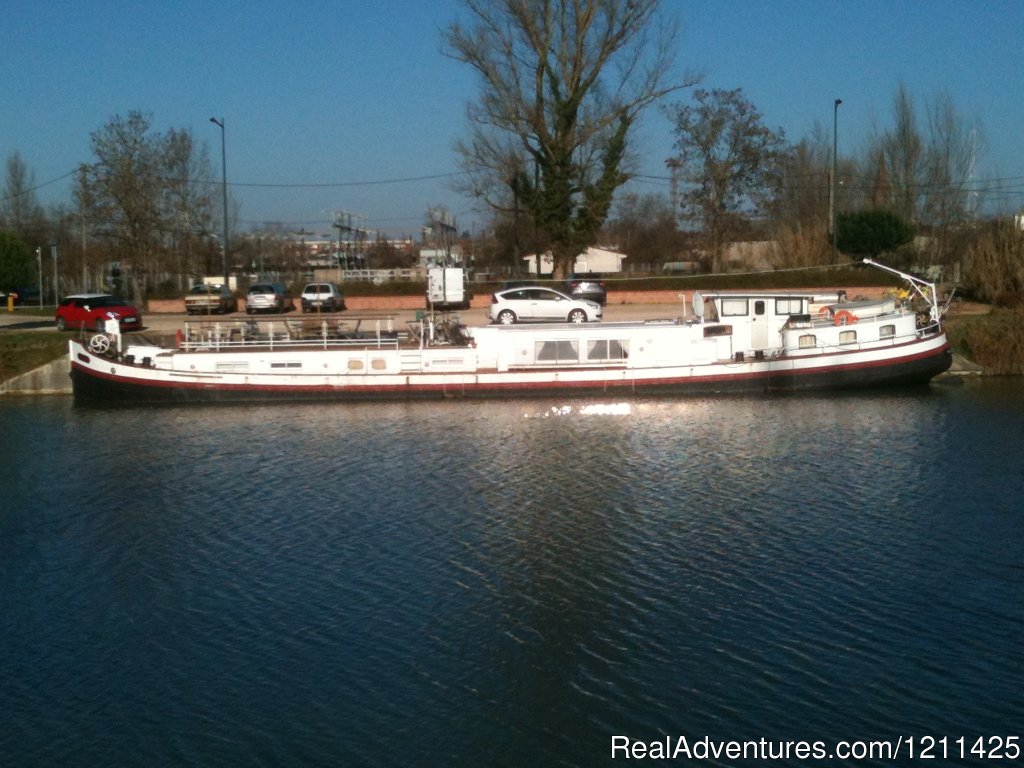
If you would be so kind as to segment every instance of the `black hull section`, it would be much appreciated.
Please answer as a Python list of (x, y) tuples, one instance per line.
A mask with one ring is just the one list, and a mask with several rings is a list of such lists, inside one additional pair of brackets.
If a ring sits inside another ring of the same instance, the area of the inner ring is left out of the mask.
[(112, 404), (199, 404), (392, 401), (401, 400), (486, 399), (517, 397), (607, 397), (672, 396), (839, 390), (922, 385), (950, 368), (952, 358), (948, 348), (923, 357), (876, 365), (834, 366), (818, 370), (732, 373), (712, 378), (695, 377), (660, 381), (624, 381), (614, 384), (560, 383), (433, 387), (358, 387), (344, 388), (310, 387), (228, 387), (175, 384), (140, 383), (121, 377), (94, 374), (75, 366), (71, 374), (76, 401)]

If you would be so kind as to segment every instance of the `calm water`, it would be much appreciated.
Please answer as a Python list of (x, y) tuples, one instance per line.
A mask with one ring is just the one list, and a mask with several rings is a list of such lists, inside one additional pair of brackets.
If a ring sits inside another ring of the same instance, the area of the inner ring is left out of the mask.
[[(632, 739), (841, 740), (1024, 735), (1024, 383), (1013, 381), (880, 395), (605, 402), (540, 401), (347, 406), (92, 410), (61, 398), (0, 401), (0, 672), (0, 766), (589, 766), (638, 762), (610, 758), (613, 735)], [(920, 764), (904, 760), (864, 759), (846, 764)], [(704, 765), (756, 764), (723, 758)]]

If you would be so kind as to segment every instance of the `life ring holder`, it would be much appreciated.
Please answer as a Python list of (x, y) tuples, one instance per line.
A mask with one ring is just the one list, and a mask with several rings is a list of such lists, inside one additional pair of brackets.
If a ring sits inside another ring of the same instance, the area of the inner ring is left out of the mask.
[(826, 305), (821, 307), (818, 314), (820, 318), (826, 318), (830, 316), (832, 311), (830, 307)]
[(833, 321), (836, 326), (851, 325), (858, 321), (858, 317), (846, 309), (837, 311), (833, 317)]

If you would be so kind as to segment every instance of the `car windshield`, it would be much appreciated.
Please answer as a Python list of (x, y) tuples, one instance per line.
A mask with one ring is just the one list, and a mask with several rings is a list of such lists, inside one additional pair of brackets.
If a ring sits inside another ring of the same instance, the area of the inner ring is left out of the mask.
[(205, 294), (213, 292), (215, 290), (213, 287), (202, 285), (198, 285), (193, 287), (190, 291), (191, 294)]
[(269, 285), (254, 285), (249, 289), (249, 293), (274, 293), (274, 288)]

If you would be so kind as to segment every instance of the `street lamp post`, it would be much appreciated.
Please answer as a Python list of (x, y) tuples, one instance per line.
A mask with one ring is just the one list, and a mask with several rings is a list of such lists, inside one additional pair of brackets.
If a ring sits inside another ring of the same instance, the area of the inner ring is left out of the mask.
[(42, 256), (42, 246), (36, 248), (37, 263), (38, 271), (39, 297), (38, 305), (41, 309), (43, 305), (43, 279)]
[(837, 121), (838, 107), (842, 104), (842, 100), (837, 98), (834, 103), (833, 138), (832, 167), (830, 179), (830, 194), (829, 198), (831, 239), (832, 253), (832, 263), (834, 267), (837, 262), (837, 241), (835, 189), (837, 177)]
[(222, 252), (222, 261), (224, 280), (224, 285), (230, 289), (227, 259), (228, 247), (228, 205), (226, 175), (226, 152), (225, 129), (224, 118), (219, 119), (211, 117), (210, 122), (220, 127), (221, 131), (222, 145), (222, 185), (223, 207), (223, 229)]
[(59, 291), (58, 268), (58, 243), (51, 243), (51, 254), (53, 265), (53, 284), (55, 305), (59, 303)]

